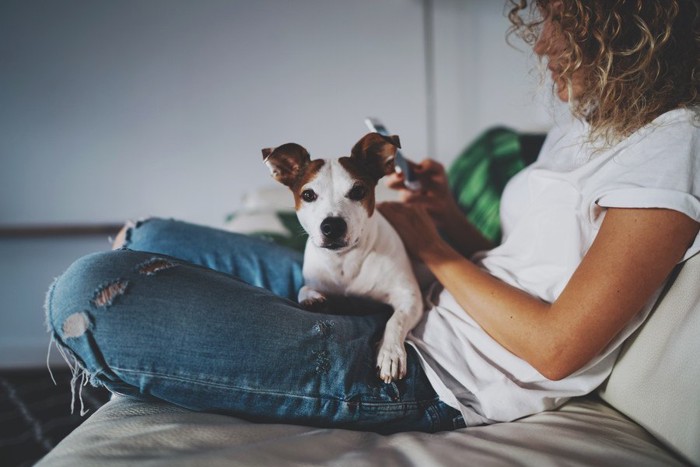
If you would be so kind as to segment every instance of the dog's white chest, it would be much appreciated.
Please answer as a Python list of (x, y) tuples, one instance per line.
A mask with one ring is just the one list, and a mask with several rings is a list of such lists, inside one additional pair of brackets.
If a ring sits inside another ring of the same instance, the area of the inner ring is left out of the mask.
[(320, 292), (341, 295), (355, 294), (362, 295), (363, 289), (367, 288), (364, 284), (367, 274), (364, 270), (366, 256), (357, 251), (351, 251), (341, 256), (327, 251), (319, 249), (312, 245), (307, 245), (304, 262), (304, 273), (305, 283), (313, 287)]
[(342, 254), (337, 254), (329, 250), (318, 248), (311, 241), (307, 245), (304, 262), (304, 277), (307, 284), (320, 292), (330, 294), (367, 296), (385, 303), (389, 293), (394, 289), (410, 286), (414, 281), (412, 269), (398, 234), (379, 213), (375, 213), (365, 231), (366, 235), (356, 247)]

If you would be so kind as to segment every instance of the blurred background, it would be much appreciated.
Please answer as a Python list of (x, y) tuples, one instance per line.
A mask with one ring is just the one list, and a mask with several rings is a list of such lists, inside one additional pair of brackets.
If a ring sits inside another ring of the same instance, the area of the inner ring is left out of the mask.
[(545, 131), (553, 120), (548, 85), (539, 84), (535, 61), (527, 46), (514, 36), (515, 49), (506, 43), (505, 0), (1, 0), (0, 13), (0, 369), (43, 365), (49, 340), (43, 325), (43, 296), (51, 280), (82, 254), (109, 248), (107, 238), (117, 223), (150, 215), (173, 217), (220, 227), (227, 215), (239, 208), (245, 193), (274, 184), (261, 160), (260, 149), (292, 141), (302, 144), (316, 157), (347, 155), (353, 144), (367, 131), (362, 122), (366, 116), (380, 117), (391, 131), (400, 135), (406, 155), (416, 160), (431, 156), (447, 164), (479, 133), (496, 124), (527, 131)]

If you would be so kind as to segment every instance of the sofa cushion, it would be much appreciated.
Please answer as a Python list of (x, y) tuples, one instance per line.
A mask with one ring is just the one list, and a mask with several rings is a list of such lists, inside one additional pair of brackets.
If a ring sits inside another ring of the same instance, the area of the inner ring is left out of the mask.
[(265, 239), (298, 251), (303, 251), (307, 236), (297, 219), (294, 209), (292, 196), (288, 189), (280, 185), (274, 187), (259, 189), (247, 194), (242, 201), (242, 207), (225, 218), (224, 229)]
[(251, 423), (230, 416), (192, 412), (161, 402), (143, 402), (123, 397), (118, 397), (102, 408), (64, 440), (37, 465), (41, 467), (87, 465), (129, 466), (134, 465), (339, 465), (368, 466), (505, 465), (636, 466), (683, 465), (643, 429), (613, 409), (594, 399), (582, 399), (566, 405), (558, 411), (538, 414), (515, 422), (469, 428), (435, 434), (408, 432), (386, 436), (375, 433), (288, 425)]
[(695, 464), (700, 464), (700, 254), (686, 261), (672, 285), (659, 302), (645, 324), (627, 341), (608, 381), (599, 391), (602, 398), (645, 428)]

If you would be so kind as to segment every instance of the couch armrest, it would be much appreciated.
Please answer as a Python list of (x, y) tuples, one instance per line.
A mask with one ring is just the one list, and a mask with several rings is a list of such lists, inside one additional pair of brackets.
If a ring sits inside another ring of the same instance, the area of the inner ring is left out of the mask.
[(687, 260), (667, 292), (661, 299), (644, 325), (626, 343), (609, 379), (599, 392), (603, 399), (644, 427), (659, 439), (695, 464), (700, 464), (700, 280), (700, 254)]

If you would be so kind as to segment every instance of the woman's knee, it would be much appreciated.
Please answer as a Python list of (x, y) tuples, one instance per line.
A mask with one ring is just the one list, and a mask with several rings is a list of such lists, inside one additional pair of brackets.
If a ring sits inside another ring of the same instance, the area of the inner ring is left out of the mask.
[(93, 314), (96, 309), (109, 307), (122, 295), (126, 293), (130, 283), (125, 277), (127, 271), (142, 262), (146, 255), (143, 253), (127, 251), (108, 251), (91, 254), (78, 259), (61, 275), (52, 283), (47, 294), (45, 307), (47, 324), (51, 332), (62, 341), (81, 336), (93, 325)]
[(134, 222), (129, 220), (124, 225), (117, 234), (112, 242), (112, 249), (115, 250), (126, 248), (131, 231), (134, 228), (135, 224)]
[(149, 217), (138, 221), (128, 221), (117, 235), (113, 243), (113, 249), (127, 249), (137, 251), (147, 251), (181, 258), (192, 262), (209, 243), (218, 244), (222, 242), (221, 236), (223, 233), (231, 235), (231, 233), (205, 226), (168, 218)]
[[(119, 249), (132, 248), (132, 244), (136, 241), (150, 241), (150, 239), (162, 235), (163, 231), (171, 229), (170, 225), (179, 224), (175, 220), (153, 217), (149, 217), (136, 221), (128, 220), (116, 236), (112, 244), (112, 249), (115, 250)], [(135, 232), (139, 233), (135, 237)]]

